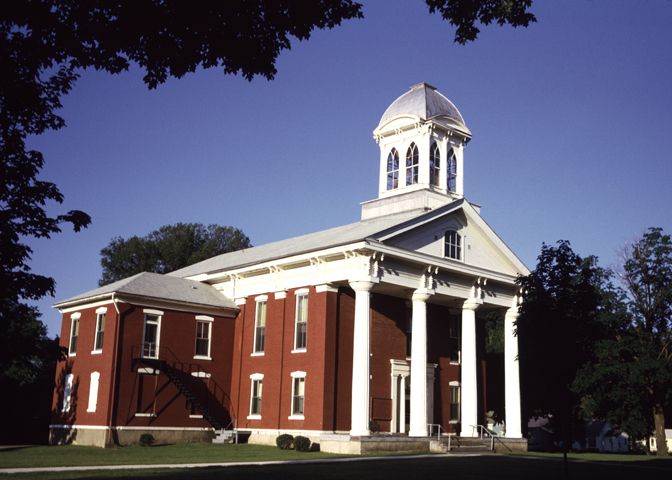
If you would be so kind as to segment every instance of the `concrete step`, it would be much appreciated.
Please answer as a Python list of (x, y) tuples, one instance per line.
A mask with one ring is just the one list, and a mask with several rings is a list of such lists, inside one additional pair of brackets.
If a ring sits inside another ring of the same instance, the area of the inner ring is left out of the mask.
[(440, 440), (432, 441), (433, 445), (431, 445), (432, 451), (450, 453), (450, 452), (459, 453), (491, 453), (491, 439), (469, 438), (453, 436), (450, 440), (446, 437), (442, 437)]
[(233, 443), (236, 438), (237, 434), (234, 430), (218, 430), (215, 436), (212, 440), (212, 443), (220, 444), (229, 443)]

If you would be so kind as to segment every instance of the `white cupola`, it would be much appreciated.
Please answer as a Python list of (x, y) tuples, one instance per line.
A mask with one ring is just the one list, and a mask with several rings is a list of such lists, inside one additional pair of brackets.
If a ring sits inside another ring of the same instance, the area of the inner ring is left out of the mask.
[(362, 219), (411, 210), (429, 210), (463, 197), (463, 148), (471, 138), (471, 133), (455, 105), (434, 87), (426, 83), (419, 83), (395, 100), (386, 110), (373, 134), (380, 148), (379, 189), (377, 199), (362, 204)]

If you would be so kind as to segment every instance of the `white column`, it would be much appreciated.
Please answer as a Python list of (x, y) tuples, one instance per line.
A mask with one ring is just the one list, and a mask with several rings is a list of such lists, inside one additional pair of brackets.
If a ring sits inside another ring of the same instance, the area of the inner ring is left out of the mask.
[(351, 427), (350, 436), (366, 436), (370, 435), (369, 424), (369, 393), (370, 371), (369, 365), (370, 355), (370, 292), (374, 284), (370, 281), (353, 281), (349, 283), (355, 292), (355, 311), (353, 341), (352, 388), (351, 401)]
[(522, 438), (521, 425), (521, 406), (519, 376), (518, 347), (518, 339), (515, 333), (515, 328), (514, 324), (519, 315), (518, 307), (512, 307), (506, 311), (504, 323), (504, 353), (505, 387), (505, 414), (506, 438)]
[(400, 391), (399, 400), (400, 404), (399, 413), (399, 427), (398, 431), (401, 433), (406, 433), (406, 379), (406, 375), (400, 375)]
[(415, 291), (412, 297), (412, 326), (411, 359), (411, 395), (409, 436), (416, 437), (427, 437), (427, 336), (426, 303), (432, 292), (426, 289), (420, 289)]
[(464, 196), (464, 157), (463, 159), (464, 151), (464, 146), (462, 145), (454, 147), (456, 162), (456, 194), (460, 196)]
[(482, 300), (471, 298), (464, 302), (462, 313), (461, 344), (461, 437), (470, 437), (477, 436), (477, 432), (474, 426), (478, 425), (478, 397), (477, 374), (476, 329), (476, 324), (475, 311), (482, 304)]
[(390, 433), (396, 433), (398, 429), (397, 414), (399, 406), (398, 407), (399, 397), (399, 376), (391, 373), (391, 387), (392, 409), (392, 415), (390, 429)]

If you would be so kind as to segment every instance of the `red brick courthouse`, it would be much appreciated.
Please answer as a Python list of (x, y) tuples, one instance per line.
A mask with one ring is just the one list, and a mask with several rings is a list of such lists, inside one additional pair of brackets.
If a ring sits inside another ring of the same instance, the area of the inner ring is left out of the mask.
[[(521, 438), (519, 371), (513, 324), (519, 312), (516, 276), (529, 271), (480, 216), (480, 208), (463, 197), (464, 150), (472, 135), (456, 107), (432, 86), (423, 83), (414, 86), (388, 107), (373, 134), (380, 147), (379, 197), (363, 203), (359, 222), (215, 257), (165, 275), (142, 273), (55, 304), (63, 316), (61, 339), (70, 356), (57, 367), (50, 440), (100, 446), (136, 442), (146, 431), (161, 441), (209, 439), (218, 431), (235, 431), (257, 443), (272, 443), (281, 432), (307, 435), (330, 451), (356, 451), (368, 439), (426, 439), (430, 432), (472, 437), (486, 421), (486, 412), (501, 407), (503, 437), (514, 443)], [(496, 316), (504, 322), (504, 353), (496, 363), (485, 352), (485, 319)]]

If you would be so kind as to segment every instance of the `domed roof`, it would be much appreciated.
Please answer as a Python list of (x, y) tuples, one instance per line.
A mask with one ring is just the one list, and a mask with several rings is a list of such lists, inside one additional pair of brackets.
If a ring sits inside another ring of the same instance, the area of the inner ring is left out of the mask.
[(394, 118), (400, 116), (414, 116), (424, 120), (440, 117), (457, 127), (461, 130), (470, 135), (470, 132), (466, 125), (462, 116), (456, 106), (433, 86), (423, 82), (412, 86), (410, 90), (399, 97), (389, 106), (383, 114), (377, 128), (378, 129)]

